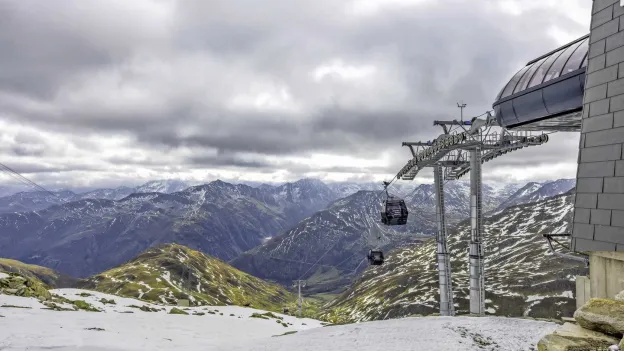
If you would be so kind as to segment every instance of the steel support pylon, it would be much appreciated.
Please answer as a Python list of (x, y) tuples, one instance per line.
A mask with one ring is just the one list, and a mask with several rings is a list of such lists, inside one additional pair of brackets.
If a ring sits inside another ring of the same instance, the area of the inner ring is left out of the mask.
[(471, 234), (469, 252), (470, 299), (470, 314), (482, 316), (485, 308), (484, 303), (484, 285), (483, 254), (481, 237), (482, 231), (482, 185), (481, 162), (481, 149), (478, 147), (470, 150), (470, 171), (471, 193), (470, 201), (471, 205)]
[(443, 167), (437, 164), (434, 168), (434, 179), (436, 190), (436, 215), (438, 230), (436, 239), (437, 243), (438, 273), (439, 271), (440, 316), (454, 316), (454, 308), (450, 261), (447, 249), (447, 237), (445, 215), (444, 190), (443, 181)]

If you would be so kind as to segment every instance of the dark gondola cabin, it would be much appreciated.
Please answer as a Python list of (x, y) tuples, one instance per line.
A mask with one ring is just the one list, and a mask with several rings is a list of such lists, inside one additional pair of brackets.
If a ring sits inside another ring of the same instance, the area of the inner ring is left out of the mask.
[(382, 223), (386, 225), (405, 225), (407, 222), (408, 214), (408, 210), (403, 199), (395, 198), (390, 197), (384, 201), (381, 216)]
[(382, 265), (384, 262), (384, 256), (382, 251), (378, 250), (370, 250), (368, 255), (367, 257), (370, 265)]

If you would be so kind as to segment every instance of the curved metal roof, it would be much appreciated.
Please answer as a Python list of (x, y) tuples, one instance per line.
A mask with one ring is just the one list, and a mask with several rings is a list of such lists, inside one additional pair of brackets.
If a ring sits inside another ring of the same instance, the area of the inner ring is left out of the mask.
[[(497, 117), (502, 126), (511, 128), (529, 124), (525, 129), (544, 129), (545, 124), (550, 129), (568, 130), (576, 128), (578, 123), (574, 121), (578, 116), (569, 116), (564, 120), (560, 117), (564, 114), (569, 114), (582, 109), (582, 100), (584, 89), (584, 75), (588, 60), (589, 40), (589, 34), (529, 62), (526, 66), (519, 70), (500, 91), (493, 106), (496, 112)], [(534, 122), (551, 118), (558, 117), (561, 122), (553, 121), (536, 125)], [(560, 124), (561, 128), (556, 127)]]
[(514, 75), (505, 87), (499, 92), (496, 101), (527, 89), (549, 81), (584, 67), (586, 67), (589, 47), (588, 42), (588, 36), (584, 36), (556, 50), (531, 61)]

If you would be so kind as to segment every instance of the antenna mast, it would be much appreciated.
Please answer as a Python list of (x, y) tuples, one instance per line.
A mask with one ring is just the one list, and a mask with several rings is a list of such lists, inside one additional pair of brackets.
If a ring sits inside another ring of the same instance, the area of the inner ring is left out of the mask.
[(461, 103), (457, 103), (457, 105), (460, 109), (460, 121), (464, 122), (463, 121), (463, 109), (467, 106), (463, 101), (462, 99)]

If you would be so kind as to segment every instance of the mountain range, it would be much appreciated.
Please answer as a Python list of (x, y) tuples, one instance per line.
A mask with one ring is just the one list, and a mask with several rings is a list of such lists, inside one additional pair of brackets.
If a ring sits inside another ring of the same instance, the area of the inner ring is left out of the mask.
[(158, 193), (134, 193), (120, 200), (86, 199), (51, 206), (43, 210), (18, 213), (7, 213), (0, 215), (0, 256), (17, 259), (25, 262), (51, 267), (74, 276), (81, 277), (104, 271), (134, 257), (144, 250), (155, 245), (175, 242), (228, 261), (243, 252), (259, 245), (267, 238), (325, 207), (333, 200), (334, 194), (320, 181), (302, 180), (280, 186), (263, 189), (217, 181), (170, 194)]
[[(0, 256), (53, 268), (76, 277), (90, 276), (124, 263), (150, 247), (167, 243), (178, 243), (227, 261), (262, 278), (283, 282), (300, 277), (316, 277), (323, 289), (332, 290), (346, 285), (357, 271), (363, 253), (375, 245), (389, 249), (420, 241), (425, 237), (434, 234), (436, 226), (433, 202), (433, 185), (393, 184), (392, 191), (404, 197), (411, 211), (408, 227), (396, 229), (379, 226), (379, 203), (385, 195), (376, 189), (347, 194), (362, 187), (371, 188), (374, 184), (328, 184), (312, 179), (303, 179), (296, 182), (279, 185), (262, 184), (255, 187), (218, 181), (186, 188), (181, 191), (136, 193), (130, 188), (102, 189), (81, 195), (77, 201), (69, 191), (60, 192), (68, 202), (51, 205), (50, 194), (34, 192), (14, 194), (0, 199), (0, 208), (8, 209), (36, 207), (31, 210), (0, 214)], [(445, 186), (447, 212), (451, 224), (468, 217), (467, 201), (469, 192), (468, 182), (450, 182)], [(507, 200), (506, 196), (520, 189), (520, 185), (498, 187), (484, 186), (484, 207), (495, 209)], [(170, 191), (179, 189), (184, 183), (169, 182), (148, 183), (140, 189)], [(556, 185), (566, 180), (543, 183), (544, 193), (539, 196), (555, 195), (565, 187)], [(315, 262), (320, 257), (323, 265), (307, 271), (301, 267)], [(98, 194), (122, 199), (89, 198)], [(379, 243), (374, 239), (382, 233)], [(322, 266), (325, 271), (316, 271)]]
[[(167, 194), (162, 192), (132, 193), (118, 200), (86, 198), (50, 206), (40, 210), (0, 214), (0, 256), (53, 268), (58, 271), (82, 278), (80, 286), (102, 291), (169, 303), (184, 296), (203, 304), (225, 303), (245, 304), (257, 295), (255, 303), (274, 310), (292, 303), (292, 296), (280, 292), (273, 283), (290, 286), (293, 280), (305, 279), (305, 294), (330, 292), (341, 294), (324, 308), (323, 317), (328, 320), (361, 321), (437, 312), (437, 272), (435, 266), (435, 243), (430, 239), (436, 228), (432, 184), (402, 185), (390, 190), (405, 199), (410, 211), (408, 226), (388, 227), (380, 224), (381, 200), (386, 196), (371, 184), (327, 184), (310, 178), (295, 182), (278, 185), (259, 184), (255, 187), (216, 181)], [(574, 309), (573, 277), (586, 271), (575, 262), (564, 261), (548, 252), (542, 233), (568, 231), (571, 215), (574, 182), (564, 179), (543, 183), (515, 184), (497, 187), (484, 185), (485, 230), (487, 309), (490, 314), (537, 317), (569, 315)], [(469, 194), (469, 182), (450, 182), (445, 185), (445, 196), (450, 225), (449, 239), (457, 313), (467, 313), (467, 243), (469, 230), (467, 201)], [(382, 267), (369, 267), (364, 257), (370, 248), (384, 249), (387, 260)], [(23, 265), (54, 282), (60, 275)], [(33, 206), (41, 204), (35, 193), (29, 198), (22, 193), (18, 199), (29, 199), (24, 205)], [(238, 288), (254, 294), (236, 295)], [(221, 261), (229, 261), (238, 271)]]
[[(434, 188), (432, 184), (424, 184), (417, 187), (404, 197), (409, 210), (409, 217), (407, 226), (390, 227), (380, 224), (381, 199), (385, 196), (377, 191), (361, 190), (354, 194), (338, 200), (326, 208), (303, 220), (293, 227), (259, 246), (235, 258), (231, 263), (236, 267), (261, 278), (285, 284), (293, 280), (304, 279), (315, 282), (307, 291), (315, 292), (338, 291), (346, 286), (366, 267), (364, 258), (369, 249), (378, 248), (386, 251), (412, 244), (421, 243), (435, 233), (437, 226), (435, 215)], [(445, 200), (449, 225), (468, 218), (470, 186), (468, 182), (450, 182), (445, 187)], [(510, 196), (518, 192), (520, 186), (515, 184), (501, 187), (484, 186), (484, 209), (495, 210)], [(544, 184), (534, 190), (544, 195), (550, 190), (552, 195), (557, 195), (564, 191), (569, 191), (568, 180), (559, 180)], [(564, 182), (562, 186), (555, 185)]]
[(189, 183), (178, 180), (155, 180), (136, 187), (121, 186), (116, 188), (103, 188), (77, 193), (71, 190), (67, 190), (51, 191), (47, 192), (42, 190), (16, 192), (14, 187), (0, 187), (0, 213), (6, 213), (43, 210), (53, 205), (58, 205), (68, 202), (86, 199), (120, 200), (134, 193), (155, 193), (153, 192), (168, 194), (175, 192), (182, 191), (190, 187)]
[[(550, 253), (543, 233), (569, 233), (572, 216), (574, 196), (572, 192), (548, 198), (535, 203), (511, 206), (494, 215), (484, 219), (485, 280), (486, 288), (486, 313), (509, 316), (525, 316), (551, 318), (572, 315), (576, 307), (573, 293), (575, 289), (574, 276), (587, 274), (587, 269), (582, 263), (563, 259)], [(326, 318), (345, 321), (362, 321), (403, 317), (416, 314), (429, 314), (438, 312), (439, 290), (438, 273), (436, 267), (436, 244), (433, 238), (424, 243), (399, 248), (387, 254), (384, 265), (369, 268), (343, 293), (327, 306)], [(469, 296), (468, 265), (468, 245), (470, 234), (470, 221), (464, 221), (449, 232), (448, 247), (450, 255), (456, 311), (459, 315), (468, 313)]]

